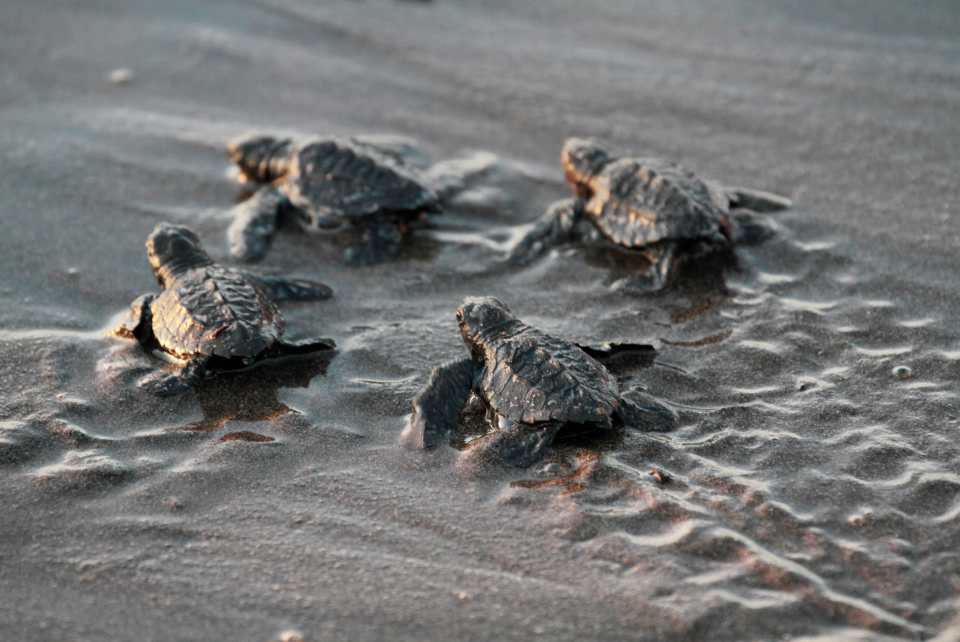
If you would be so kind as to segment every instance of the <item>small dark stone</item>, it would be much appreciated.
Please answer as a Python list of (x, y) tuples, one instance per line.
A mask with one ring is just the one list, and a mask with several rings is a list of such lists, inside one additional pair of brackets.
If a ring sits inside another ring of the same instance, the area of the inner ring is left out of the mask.
[(899, 365), (892, 369), (892, 374), (896, 377), (902, 379), (907, 379), (912, 377), (914, 373), (913, 373), (912, 369), (907, 366), (903, 365)]
[(658, 469), (654, 469), (650, 474), (656, 481), (662, 485), (667, 483), (671, 481), (673, 478), (663, 471)]

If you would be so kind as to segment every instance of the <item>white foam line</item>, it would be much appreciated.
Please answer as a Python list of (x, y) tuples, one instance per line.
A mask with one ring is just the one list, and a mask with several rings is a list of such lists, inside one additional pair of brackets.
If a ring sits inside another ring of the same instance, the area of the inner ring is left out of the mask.
[(14, 341), (31, 340), (54, 339), (67, 339), (96, 340), (101, 339), (108, 335), (109, 331), (105, 330), (81, 331), (77, 330), (57, 329), (30, 329), (28, 330), (0, 330), (0, 341)]
[[(463, 232), (427, 231), (423, 233), (442, 242), (484, 246), (502, 252), (508, 252), (516, 245), (534, 224), (525, 224), (511, 227), (493, 228), (483, 233)], [(497, 235), (508, 235), (507, 239), (503, 241), (497, 241), (490, 237)]]
[(0, 330), (0, 341), (46, 340), (63, 339), (96, 340), (102, 340), (112, 335), (114, 329), (118, 327), (127, 312), (121, 312), (112, 316), (105, 326), (94, 330), (74, 330), (63, 328), (42, 328), (15, 330)]

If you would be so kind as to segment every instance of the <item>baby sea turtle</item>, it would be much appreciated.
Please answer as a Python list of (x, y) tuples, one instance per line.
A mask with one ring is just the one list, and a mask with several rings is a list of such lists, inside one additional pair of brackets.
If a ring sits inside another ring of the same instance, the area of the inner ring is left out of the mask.
[(564, 143), (561, 158), (566, 179), (577, 198), (562, 200), (552, 204), (531, 230), (512, 250), (508, 260), (516, 264), (531, 260), (551, 247), (583, 235), (577, 224), (586, 218), (592, 229), (614, 244), (629, 249), (649, 249), (655, 267), (649, 277), (651, 290), (667, 285), (680, 252), (693, 244), (724, 244), (753, 242), (768, 235), (773, 224), (758, 214), (790, 208), (791, 200), (770, 193), (735, 187), (726, 187), (702, 180), (680, 165), (658, 158), (614, 158), (597, 139), (570, 138)]
[(159, 350), (184, 363), (178, 369), (151, 374), (140, 381), (140, 387), (161, 397), (185, 393), (198, 384), (208, 371), (239, 369), (264, 359), (331, 349), (336, 346), (329, 338), (291, 343), (281, 341), (285, 323), (274, 301), (285, 300), (320, 300), (331, 296), (331, 290), (324, 285), (307, 281), (253, 275), (216, 264), (205, 251), (195, 233), (186, 227), (159, 223), (146, 241), (147, 252), (153, 271), (164, 291), (160, 295), (142, 294), (131, 305), (128, 317), (114, 334), (138, 340), (147, 350)]
[(346, 251), (347, 263), (354, 266), (375, 264), (389, 261), (397, 254), (408, 223), (426, 213), (441, 211), (437, 195), (417, 177), (415, 170), (404, 163), (402, 155), (355, 138), (337, 137), (313, 137), (299, 141), (250, 134), (228, 143), (231, 159), (240, 167), (242, 180), (263, 184), (253, 197), (243, 204), (228, 231), (231, 252), (240, 259), (253, 260), (263, 255), (276, 228), (278, 212), (282, 209), (296, 215), (304, 224), (317, 229), (332, 229), (348, 222), (364, 231), (362, 241)]
[(647, 431), (668, 431), (679, 423), (676, 413), (650, 396), (635, 390), (621, 391), (615, 377), (583, 348), (545, 333), (518, 320), (501, 300), (491, 297), (467, 297), (457, 311), (457, 318), (463, 338), (471, 353), (471, 358), (452, 361), (434, 368), (426, 384), (414, 398), (410, 431), (413, 441), (423, 448), (434, 446), (458, 426), (460, 416), (472, 392), (486, 405), (488, 421), (497, 429), (498, 448), (504, 461), (513, 466), (529, 466), (540, 458), (563, 426), (573, 423), (608, 430), (617, 422)]

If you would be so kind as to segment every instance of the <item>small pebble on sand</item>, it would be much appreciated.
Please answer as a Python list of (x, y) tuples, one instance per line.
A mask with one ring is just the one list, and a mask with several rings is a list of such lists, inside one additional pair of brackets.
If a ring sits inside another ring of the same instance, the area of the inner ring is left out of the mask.
[(896, 377), (902, 379), (906, 379), (911, 378), (913, 374), (912, 370), (908, 367), (904, 365), (900, 365), (893, 368), (891, 373)]
[(650, 474), (655, 480), (661, 484), (665, 484), (671, 480), (671, 477), (666, 473), (658, 469), (654, 469)]
[(560, 464), (555, 462), (544, 465), (540, 470), (541, 474), (547, 475), (556, 474), (562, 472), (563, 468)]
[(111, 72), (109, 76), (110, 81), (119, 85), (126, 84), (132, 81), (133, 77), (131, 69), (121, 68)]

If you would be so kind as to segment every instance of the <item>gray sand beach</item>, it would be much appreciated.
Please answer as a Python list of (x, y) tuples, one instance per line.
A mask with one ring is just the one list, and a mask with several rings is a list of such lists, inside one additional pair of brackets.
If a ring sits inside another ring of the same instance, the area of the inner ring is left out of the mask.
[[(467, 0), (3, 1), (0, 23), (0, 641), (271, 641), (295, 631), (306, 642), (353, 640), (960, 640), (960, 7), (955, 1), (879, 2)], [(161, 362), (110, 331), (133, 298), (158, 289), (143, 247), (148, 233), (162, 220), (191, 226), (215, 260), (234, 266), (224, 237), (236, 203), (245, 198), (225, 150), (228, 140), (252, 130), (288, 134), (388, 135), (413, 146), (422, 163), (489, 153), (500, 159), (444, 213), (414, 231), (395, 262), (358, 269), (343, 265), (350, 233), (312, 234), (284, 227), (254, 272), (318, 280), (334, 288), (330, 301), (283, 303), (289, 337), (334, 337), (338, 351), (210, 378), (186, 396), (159, 399), (136, 388)], [(514, 469), (474, 448), (410, 449), (403, 440), (413, 397), (437, 363), (467, 356), (453, 313), (467, 295), (497, 295), (526, 323), (579, 343), (646, 342), (658, 348), (654, 358), (620, 362), (614, 374), (673, 404), (680, 428), (662, 435), (625, 430), (558, 440), (545, 461)], [(559, 166), (560, 145), (569, 136), (597, 136), (619, 153), (670, 158), (706, 177), (788, 196), (795, 207), (774, 215), (778, 232), (763, 244), (688, 262), (669, 290), (644, 296), (617, 287), (641, 267), (629, 253), (572, 244), (516, 269), (503, 263), (511, 231), (570, 193)], [(658, 485), (654, 468), (673, 478)]]

